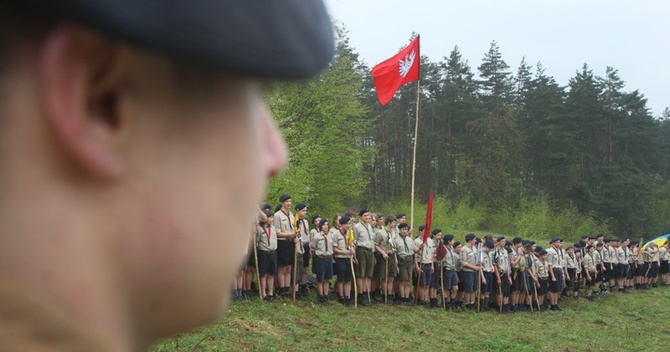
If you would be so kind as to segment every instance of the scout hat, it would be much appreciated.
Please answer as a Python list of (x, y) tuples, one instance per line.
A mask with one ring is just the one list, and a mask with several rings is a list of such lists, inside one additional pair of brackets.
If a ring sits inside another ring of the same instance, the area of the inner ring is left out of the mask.
[(323, 1), (285, 0), (280, 1), (194, 0), (62, 0), (53, 1), (33, 0), (13, 1), (20, 7), (67, 19), (79, 23), (114, 39), (127, 42), (177, 60), (216, 70), (231, 72), (253, 77), (295, 79), (306, 78), (317, 73), (329, 63), (334, 53), (334, 31)]

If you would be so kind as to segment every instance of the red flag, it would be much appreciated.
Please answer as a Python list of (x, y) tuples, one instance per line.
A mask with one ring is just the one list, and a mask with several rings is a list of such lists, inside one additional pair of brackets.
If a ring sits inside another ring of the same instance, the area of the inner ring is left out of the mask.
[(425, 227), (423, 235), (423, 243), (426, 243), (428, 236), (429, 236), (432, 219), (433, 196), (433, 190), (430, 190), (429, 198), (427, 206), (427, 211), (426, 216)]
[(376, 89), (378, 98), (382, 106), (386, 105), (393, 97), (398, 89), (405, 84), (419, 79), (419, 69), (420, 53), (419, 36), (417, 36), (410, 44), (396, 55), (375, 66), (371, 71)]

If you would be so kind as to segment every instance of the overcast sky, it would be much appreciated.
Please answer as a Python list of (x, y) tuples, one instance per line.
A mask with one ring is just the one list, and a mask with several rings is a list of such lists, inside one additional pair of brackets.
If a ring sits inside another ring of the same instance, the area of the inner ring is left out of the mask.
[(370, 67), (391, 56), (408, 43), (412, 31), (421, 34), (421, 54), (429, 57), (432, 62), (442, 61), (456, 45), (475, 74), (493, 39), (498, 43), (503, 58), (514, 75), (524, 55), (528, 64), (534, 65), (541, 61), (547, 75), (554, 77), (559, 85), (565, 85), (586, 62), (597, 76), (604, 76), (606, 67), (611, 66), (618, 70), (620, 78), (626, 83), (624, 91), (638, 90), (648, 99), (647, 106), (654, 116), (660, 116), (664, 108), (670, 105), (670, 1), (660, 0), (579, 0), (546, 1), (537, 0), (326, 0), (331, 16), (348, 30), (351, 44)]

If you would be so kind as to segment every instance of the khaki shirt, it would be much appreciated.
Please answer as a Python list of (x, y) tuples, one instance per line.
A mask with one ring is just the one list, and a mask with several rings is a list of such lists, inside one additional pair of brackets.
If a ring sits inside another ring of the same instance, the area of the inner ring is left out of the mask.
[(617, 259), (618, 263), (623, 264), (628, 264), (629, 262), (629, 257), (627, 248), (618, 247), (616, 251), (617, 255)]
[[(287, 216), (281, 209), (274, 214), (273, 225), (278, 232), (285, 233), (295, 233), (294, 223), (295, 219), (294, 215), (289, 211)], [(279, 242), (280, 241), (292, 240), (285, 238), (278, 238)]]
[(392, 254), (396, 252), (395, 234), (393, 230), (388, 231), (385, 229), (380, 229), (382, 230), (377, 230), (374, 241), (376, 245), (382, 249), (388, 254)]
[(469, 264), (477, 267), (477, 260), (478, 262), (477, 253), (477, 248), (473, 246), (471, 247), (467, 245), (462, 246), (460, 256), (460, 260), (462, 271), (470, 272), (475, 271), (465, 266)]
[(559, 257), (559, 251), (555, 248), (550, 246), (547, 250), (546, 248), (547, 254), (547, 261), (548, 265), (552, 267), (552, 268), (559, 269), (561, 268), (561, 261)]
[(297, 222), (297, 226), (300, 232), (301, 238), (303, 244), (307, 244), (311, 243), (310, 238), (311, 238), (311, 234), (309, 228), (308, 221), (305, 219), (298, 219)]
[(668, 261), (670, 258), (670, 253), (669, 253), (667, 248), (663, 246), (659, 247), (659, 257), (661, 261)]
[(335, 239), (330, 236), (330, 234), (326, 234), (319, 232), (312, 238), (310, 244), (310, 249), (315, 252), (313, 253), (317, 256), (323, 257), (324, 256), (333, 256), (333, 248)]
[(504, 248), (496, 247), (494, 250), (494, 263), (498, 268), (500, 274), (510, 273), (511, 269), (509, 260), (509, 256), (507, 252)]
[(409, 236), (405, 236), (399, 235), (396, 239), (396, 243), (397, 253), (399, 257), (410, 257), (414, 256), (414, 242)]
[(651, 248), (651, 246), (648, 246), (645, 251), (645, 254), (648, 259), (649, 260), (645, 259), (645, 261), (650, 262), (658, 262), (659, 260), (659, 253), (658, 248)]
[[(428, 238), (422, 252), (419, 248), (423, 243), (423, 239), (421, 235), (414, 240), (415, 252), (417, 260), (422, 264), (429, 264), (433, 263), (433, 259), (434, 259), (437, 247), (434, 240)], [(421, 258), (418, 256), (421, 255)]]
[[(596, 271), (596, 261), (593, 255), (588, 253), (584, 256), (583, 263), (583, 265), (586, 271), (590, 272), (591, 273)], [(598, 251), (594, 251), (594, 255), (595, 254)]]
[(360, 222), (353, 226), (354, 242), (358, 248), (359, 247), (370, 249), (374, 251), (374, 239), (375, 237), (373, 227), (369, 224), (364, 224)]
[[(347, 251), (348, 249), (346, 245), (346, 238), (347, 234), (342, 234), (339, 230), (335, 228), (331, 228), (329, 231), (329, 235), (333, 240), (333, 248), (337, 248), (339, 250), (343, 251)], [(351, 258), (351, 255), (340, 254), (333, 251), (334, 258)], [(314, 238), (314, 235), (311, 237)]]
[(600, 266), (601, 265), (603, 261), (602, 262), (602, 257), (601, 253), (597, 250), (595, 250), (592, 254), (592, 256), (594, 259), (596, 266)]
[(567, 268), (572, 269), (577, 269), (578, 266), (577, 259), (576, 255), (574, 253), (571, 257), (568, 253), (566, 256), (566, 262)]
[(447, 254), (443, 260), (443, 266), (448, 270), (456, 270), (459, 259), (454, 250), (452, 246), (444, 246), (447, 250)]
[(542, 260), (538, 258), (539, 259), (534, 262), (533, 268), (533, 272), (541, 279), (548, 279), (549, 275), (548, 270), (548, 262)]
[(265, 227), (259, 225), (257, 228), (257, 246), (259, 250), (268, 251), (273, 251), (277, 249), (277, 232), (272, 224)]
[(485, 272), (492, 272), (494, 271), (493, 264), (493, 250), (492, 250), (488, 252), (484, 250), (483, 252), (482, 269)]
[(611, 257), (612, 255), (609, 248), (609, 245), (604, 245), (601, 253), (602, 257), (602, 261), (605, 263), (611, 263)]

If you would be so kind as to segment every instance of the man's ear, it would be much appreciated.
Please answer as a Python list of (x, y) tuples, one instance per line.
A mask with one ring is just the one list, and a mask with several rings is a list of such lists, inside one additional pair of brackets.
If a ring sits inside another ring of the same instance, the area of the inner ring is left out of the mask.
[(119, 177), (123, 168), (122, 159), (116, 147), (124, 124), (121, 104), (120, 73), (121, 61), (118, 44), (77, 26), (62, 24), (56, 26), (45, 38), (41, 48), (39, 64), (39, 76), (43, 111), (57, 142), (61, 144), (62, 149), (75, 163), (96, 176), (106, 178)]

